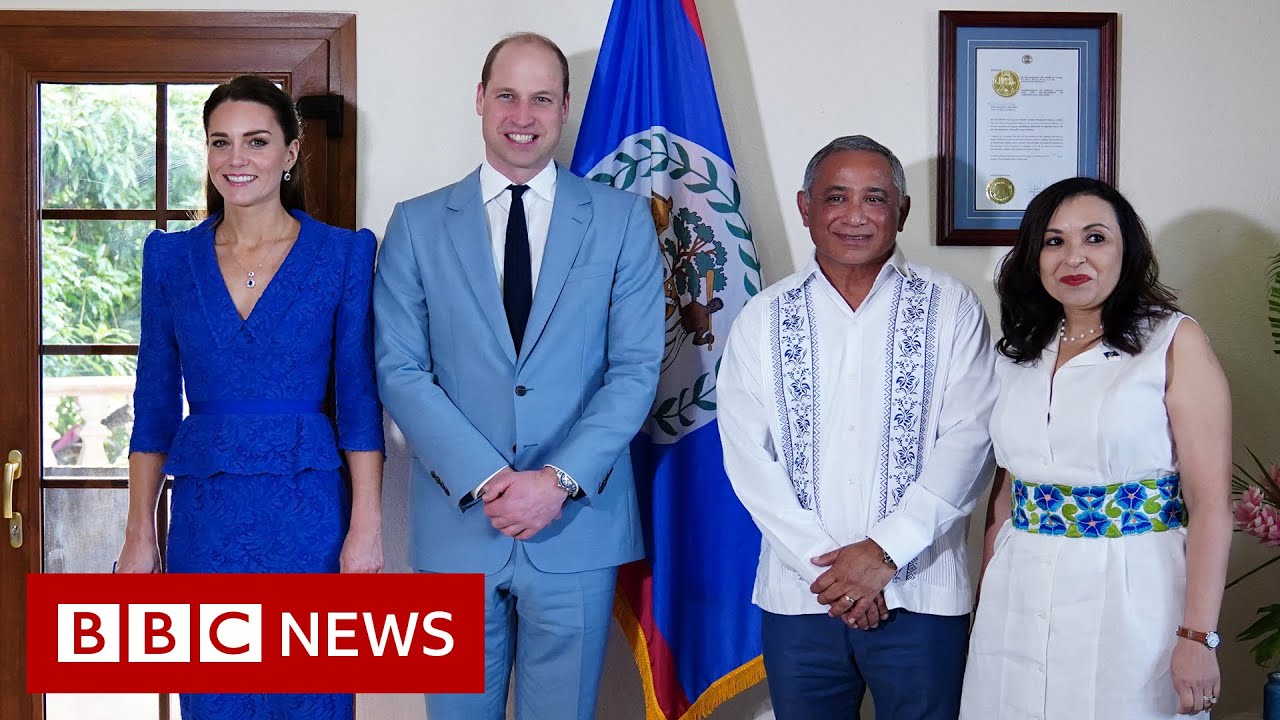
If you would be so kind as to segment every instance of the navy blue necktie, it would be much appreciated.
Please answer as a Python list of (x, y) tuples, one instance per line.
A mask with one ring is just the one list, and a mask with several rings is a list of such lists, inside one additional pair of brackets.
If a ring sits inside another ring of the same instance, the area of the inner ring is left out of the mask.
[(512, 196), (506, 231), (504, 257), (503, 303), (517, 356), (520, 351), (532, 301), (531, 260), (527, 224), (522, 194), (529, 189), (527, 185), (509, 185)]

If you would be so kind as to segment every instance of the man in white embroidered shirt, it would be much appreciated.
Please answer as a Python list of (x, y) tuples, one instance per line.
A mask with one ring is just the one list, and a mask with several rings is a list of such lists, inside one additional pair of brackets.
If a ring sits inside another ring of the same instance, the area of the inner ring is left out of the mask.
[(994, 399), (993, 355), (984, 310), (972, 290), (951, 276), (908, 261), (895, 243), (911, 208), (901, 163), (888, 149), (863, 135), (837, 138), (811, 158), (797, 202), (816, 249), (810, 264), (751, 299), (733, 326), (718, 381), (719, 419), (727, 471), (736, 492), (764, 534), (753, 599), (761, 608), (764, 658), (775, 715), (779, 718), (857, 717), (864, 693), (870, 689), (879, 720), (953, 720), (958, 713), (972, 600), (966, 561), (967, 518), (994, 470), (987, 424)]

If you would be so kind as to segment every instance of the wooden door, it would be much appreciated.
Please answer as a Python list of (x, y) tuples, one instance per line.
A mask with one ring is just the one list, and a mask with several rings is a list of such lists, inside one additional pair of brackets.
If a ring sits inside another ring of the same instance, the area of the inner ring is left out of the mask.
[[(319, 220), (351, 228), (355, 223), (355, 17), (346, 13), (0, 12), (0, 345), (0, 462), (18, 450), (23, 467), (13, 486), (12, 507), (21, 517), (11, 536), (22, 545), (0, 540), (0, 718), (18, 720), (90, 720), (95, 717), (178, 717), (169, 696), (36, 697), (25, 692), (25, 583), (29, 572), (107, 572), (121, 543), (127, 485), (126, 450), (137, 334), (137, 303), (142, 240), (150, 229), (186, 227), (202, 196), (203, 164), (198, 107), (212, 86), (240, 73), (257, 73), (273, 79), (302, 101), (307, 168), (309, 210)], [(0, 518), (0, 531), (9, 536), (10, 521)]]

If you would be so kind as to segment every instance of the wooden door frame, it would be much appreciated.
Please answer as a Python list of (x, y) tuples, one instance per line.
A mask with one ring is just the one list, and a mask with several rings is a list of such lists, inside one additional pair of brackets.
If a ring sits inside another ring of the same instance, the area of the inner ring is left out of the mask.
[[(20, 280), (20, 288), (5, 288), (0, 318), (0, 456), (15, 448), (23, 452), (25, 471), (15, 487), (13, 507), (23, 513), (25, 547), (16, 551), (0, 541), (0, 579), (8, 583), (0, 592), (15, 600), (0, 608), (0, 717), (16, 720), (42, 720), (44, 698), (25, 693), (25, 574), (41, 571), (41, 518), (40, 385), (28, 380), (40, 377), (40, 317), (38, 84), (45, 81), (74, 79), (78, 82), (210, 82), (210, 67), (229, 74), (253, 72), (286, 79), (305, 64), (313, 74), (317, 52), (327, 53), (328, 91), (343, 96), (344, 137), (355, 138), (355, 15), (346, 13), (111, 11), (0, 11), (0, 272)], [(325, 140), (310, 135), (307, 143), (332, 142), (329, 179), (312, 177), (311, 193), (323, 193), (331, 224), (355, 228), (356, 142)]]

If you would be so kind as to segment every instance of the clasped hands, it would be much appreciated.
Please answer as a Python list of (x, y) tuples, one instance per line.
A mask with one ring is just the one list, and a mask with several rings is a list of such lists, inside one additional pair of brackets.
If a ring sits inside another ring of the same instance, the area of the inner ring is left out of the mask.
[(559, 487), (554, 470), (545, 467), (539, 470), (519, 471), (509, 468), (504, 469), (486, 483), (483, 489), (484, 511), (494, 528), (505, 535), (520, 540), (528, 540), (550, 524), (561, 517), (563, 505), (568, 496), (564, 490)]
[(881, 621), (888, 619), (888, 611), (882, 591), (892, 579), (896, 571), (895, 567), (884, 562), (884, 551), (874, 540), (866, 539), (826, 553), (810, 560), (815, 565), (828, 568), (810, 585), (810, 591), (816, 594), (819, 602), (829, 607), (828, 614), (833, 617), (840, 617), (850, 626), (865, 630), (877, 627)]

